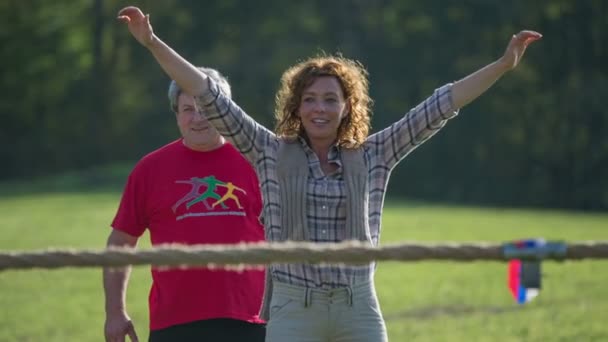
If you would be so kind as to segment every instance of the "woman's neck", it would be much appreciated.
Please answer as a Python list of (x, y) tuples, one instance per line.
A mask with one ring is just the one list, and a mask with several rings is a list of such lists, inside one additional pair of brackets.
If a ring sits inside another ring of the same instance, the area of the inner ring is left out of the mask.
[(328, 141), (310, 140), (309, 139), (309, 144), (314, 153), (315, 153), (321, 162), (326, 162), (328, 161), (328, 157), (329, 151), (332, 145), (334, 144), (335, 140)]

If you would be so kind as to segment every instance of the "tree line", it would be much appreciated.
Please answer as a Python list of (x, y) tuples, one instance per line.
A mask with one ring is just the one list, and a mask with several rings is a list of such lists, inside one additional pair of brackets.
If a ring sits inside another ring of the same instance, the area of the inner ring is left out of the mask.
[[(608, 92), (608, 2), (600, 0), (493, 1), (426, 1), (350, 0), (285, 2), (276, 0), (168, 1), (133, 1), (150, 15), (157, 34), (193, 63), (217, 68), (230, 79), (236, 101), (260, 122), (272, 129), (274, 97), (281, 73), (291, 64), (317, 53), (339, 53), (362, 62), (370, 73), (370, 91), (374, 101), (373, 132), (394, 122), (441, 85), (461, 77), (499, 57), (512, 34), (525, 27), (544, 33), (544, 38), (527, 51), (522, 65), (506, 76), (487, 93), (467, 107), (436, 136), (402, 162), (392, 175), (389, 195), (419, 199), (495, 205), (528, 206), (598, 210), (608, 210), (608, 113), (603, 102)], [(120, 161), (133, 161), (179, 135), (165, 95), (169, 81), (146, 50), (133, 40), (126, 29), (114, 19), (124, 2), (113, 0), (5, 0), (0, 3), (0, 54), (3, 69), (0, 75), (0, 144), (0, 180), (34, 177)]]

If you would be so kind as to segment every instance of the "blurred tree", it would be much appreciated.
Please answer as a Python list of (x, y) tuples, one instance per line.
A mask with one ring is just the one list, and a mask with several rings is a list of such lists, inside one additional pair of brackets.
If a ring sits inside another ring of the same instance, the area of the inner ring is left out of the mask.
[[(350, 0), (291, 2), (268, 0), (263, 3), (240, 0), (207, 1), (177, 0), (158, 1), (142, 0), (132, 2), (149, 13), (157, 34), (195, 64), (216, 67), (230, 78), (237, 102), (259, 121), (272, 129), (274, 96), (282, 72), (295, 62), (320, 52), (337, 53), (360, 60), (369, 70), (374, 107), (373, 126), (374, 132), (392, 123), (443, 83), (455, 80), (499, 57), (511, 35), (524, 27), (544, 32), (544, 39), (528, 51), (523, 64), (472, 105), (463, 109), (459, 118), (404, 161), (392, 176), (390, 195), (422, 199), (498, 205), (526, 205), (608, 210), (608, 134), (608, 115), (602, 102), (608, 88), (608, 31), (608, 2), (602, 0), (490, 1), (468, 0), (424, 1)], [(0, 79), (0, 157), (3, 162), (0, 179), (36, 176), (103, 163), (135, 159), (179, 136), (165, 96), (169, 81), (146, 50), (133, 41), (126, 29), (114, 21), (116, 13), (125, 3), (115, 0), (60, 0), (49, 2), (38, 0), (6, 0), (0, 3), (0, 57), (4, 64)]]

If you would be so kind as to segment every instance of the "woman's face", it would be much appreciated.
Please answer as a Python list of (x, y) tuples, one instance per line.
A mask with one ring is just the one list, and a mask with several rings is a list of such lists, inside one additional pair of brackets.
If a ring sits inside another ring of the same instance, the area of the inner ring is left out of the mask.
[(308, 137), (312, 143), (332, 144), (336, 140), (339, 126), (343, 118), (348, 114), (348, 110), (342, 89), (337, 78), (333, 76), (322, 76), (315, 79), (311, 85), (303, 91), (299, 108), (297, 114)]

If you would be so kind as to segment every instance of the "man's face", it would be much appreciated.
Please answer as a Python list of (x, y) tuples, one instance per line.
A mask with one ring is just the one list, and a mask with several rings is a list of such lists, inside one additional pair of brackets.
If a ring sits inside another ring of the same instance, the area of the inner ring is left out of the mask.
[(199, 109), (193, 97), (185, 93), (181, 93), (178, 98), (177, 103), (177, 110), (176, 117), (178, 126), (186, 146), (194, 150), (201, 151), (207, 151), (212, 150), (220, 146), (222, 140), (220, 135), (214, 127), (209, 123), (204, 115)]

